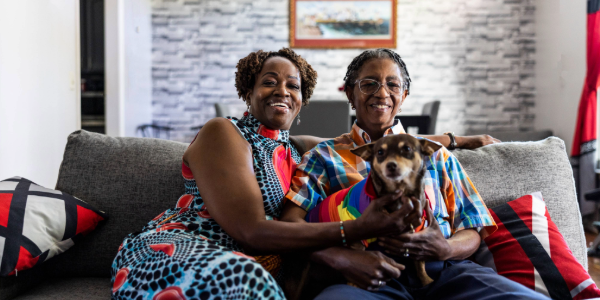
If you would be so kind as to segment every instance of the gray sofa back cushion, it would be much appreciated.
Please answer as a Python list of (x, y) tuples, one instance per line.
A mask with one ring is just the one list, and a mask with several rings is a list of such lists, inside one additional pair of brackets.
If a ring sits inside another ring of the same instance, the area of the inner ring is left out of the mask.
[(565, 149), (564, 141), (553, 136), (536, 142), (523, 142), (505, 143), (487, 146), (474, 150), (457, 150), (453, 152), (473, 182), (487, 206), (492, 208), (536, 191), (541, 191), (550, 215), (578, 261), (587, 269), (587, 258), (585, 241), (577, 199), (572, 171)]
[[(68, 251), (48, 261), (46, 269), (57, 275), (109, 277), (112, 261), (123, 238), (129, 233), (138, 231), (150, 220), (161, 212), (174, 206), (178, 198), (185, 191), (181, 171), (181, 160), (187, 144), (147, 138), (114, 138), (84, 131), (77, 131), (69, 136), (56, 188), (79, 198), (108, 213), (110, 218)], [(572, 173), (562, 140), (555, 138), (549, 138), (543, 141), (526, 143), (506, 143), (488, 146), (474, 150), (458, 150), (454, 152), (474, 183), (487, 205), (493, 207), (535, 191), (541, 191), (547, 204), (551, 216), (579, 261), (587, 267), (585, 244), (574, 187)]]
[[(84, 200), (109, 214), (109, 220), (72, 249), (56, 257), (56, 269), (64, 274), (79, 276), (109, 276), (110, 266), (122, 239), (129, 233), (138, 231), (151, 219), (164, 210), (174, 206), (178, 198), (184, 191), (181, 173), (181, 160), (187, 144), (162, 140), (143, 138), (114, 138), (84, 131), (78, 131), (70, 135), (56, 188)], [(518, 143), (504, 143), (483, 147), (476, 150), (458, 150), (454, 152), (489, 207), (494, 207), (535, 191), (541, 191), (547, 204), (549, 212), (576, 257), (583, 265), (587, 266), (585, 243), (571, 169), (563, 141), (553, 137), (538, 142)]]
[(64, 275), (109, 277), (112, 262), (123, 239), (128, 233), (140, 231), (147, 222), (166, 209), (174, 206), (177, 200), (184, 192), (184, 183), (181, 173), (182, 157), (187, 145), (182, 143), (148, 138), (115, 138), (104, 135), (82, 131), (76, 131), (69, 136), (58, 178), (56, 189), (71, 194), (107, 213), (110, 218), (68, 251), (56, 257), (54, 271)]

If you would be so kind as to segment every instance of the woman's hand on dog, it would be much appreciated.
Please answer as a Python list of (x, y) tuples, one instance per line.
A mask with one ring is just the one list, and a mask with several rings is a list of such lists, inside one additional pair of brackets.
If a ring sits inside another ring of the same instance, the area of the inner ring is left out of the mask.
[[(378, 251), (363, 251), (348, 249), (336, 256), (337, 263), (335, 269), (341, 273), (349, 282), (354, 284), (360, 288), (368, 290), (376, 290), (381, 287), (389, 280), (400, 277), (401, 271), (405, 269), (405, 266), (396, 262), (391, 258)], [(383, 283), (379, 285), (380, 280)]]
[[(406, 231), (410, 228), (410, 224), (420, 224), (419, 220), (422, 216), (422, 208), (420, 202), (415, 198), (402, 197), (400, 193), (393, 195), (386, 195), (373, 200), (360, 217), (356, 221), (361, 222), (359, 227), (367, 231), (362, 234), (363, 237), (368, 238), (380, 236), (398, 235)], [(385, 207), (395, 201), (402, 201), (402, 207), (394, 212), (388, 213)]]
[(421, 231), (414, 233), (407, 233), (397, 236), (382, 237), (378, 239), (379, 244), (384, 248), (386, 253), (397, 256), (404, 256), (408, 248), (409, 257), (418, 260), (436, 260), (443, 261), (450, 258), (452, 251), (450, 245), (442, 233), (440, 228), (433, 214), (429, 205), (426, 205), (426, 218), (429, 225)]

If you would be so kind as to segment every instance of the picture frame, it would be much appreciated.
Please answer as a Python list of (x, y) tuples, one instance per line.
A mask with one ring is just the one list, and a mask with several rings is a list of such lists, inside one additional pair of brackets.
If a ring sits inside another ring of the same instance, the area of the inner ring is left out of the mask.
[(290, 0), (290, 48), (318, 48), (325, 49), (348, 48), (396, 48), (397, 22), (397, 0)]

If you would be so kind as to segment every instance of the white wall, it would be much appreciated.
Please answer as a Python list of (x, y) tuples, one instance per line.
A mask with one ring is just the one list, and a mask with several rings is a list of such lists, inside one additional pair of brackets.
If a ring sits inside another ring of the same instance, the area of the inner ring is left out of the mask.
[(535, 126), (537, 130), (546, 129), (552, 129), (554, 134), (565, 141), (569, 155), (572, 145), (579, 101), (581, 96), (586, 69), (586, 0), (538, 0), (536, 4), (536, 33), (537, 37), (536, 70), (536, 110)]
[(105, 17), (105, 109), (106, 131), (107, 135), (116, 136), (124, 136), (124, 105), (123, 101), (125, 97), (125, 72), (124, 70), (125, 48), (123, 27), (124, 19), (124, 2), (121, 0), (105, 0), (105, 9), (104, 13)]
[[(461, 134), (471, 130), (525, 130), (534, 128), (534, 115), (531, 110), (535, 103), (534, 57), (536, 49), (535, 4), (546, 0), (522, 0), (516, 1), (494, 0), (398, 0), (398, 41), (396, 51), (404, 58), (412, 79), (411, 94), (402, 107), (403, 114), (420, 114), (424, 103), (437, 99), (442, 102), (436, 129), (438, 133), (451, 130)], [(289, 46), (289, 0), (262, 0), (242, 1), (154, 0), (152, 17), (153, 27), (153, 94), (154, 122), (178, 128), (171, 135), (171, 139), (190, 142), (196, 134), (192, 127), (203, 124), (215, 116), (214, 103), (220, 103), (244, 107), (234, 87), (236, 62), (250, 52), (260, 49), (272, 51)], [(296, 49), (316, 70), (319, 76), (312, 100), (345, 100), (345, 95), (337, 89), (342, 83), (348, 65), (362, 49)]]
[(137, 125), (151, 123), (152, 98), (151, 64), (151, 42), (152, 38), (151, 25), (151, 0), (105, 0), (105, 27), (106, 67), (106, 131), (109, 136), (135, 136)]
[(80, 101), (79, 0), (0, 0), (0, 180), (18, 175), (50, 188), (55, 186), (58, 172), (68, 135), (74, 131), (80, 129)]

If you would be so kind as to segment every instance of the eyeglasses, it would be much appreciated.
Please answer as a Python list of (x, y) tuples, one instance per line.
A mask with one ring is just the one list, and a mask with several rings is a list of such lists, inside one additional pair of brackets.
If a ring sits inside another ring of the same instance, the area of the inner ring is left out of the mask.
[[(355, 84), (358, 83), (360, 91), (364, 94), (368, 95), (372, 95), (378, 92), (382, 85), (378, 81), (371, 79), (362, 79), (356, 81)], [(401, 94), (404, 89), (403, 83), (398, 81), (389, 81), (384, 85), (387, 91), (391, 94)]]

